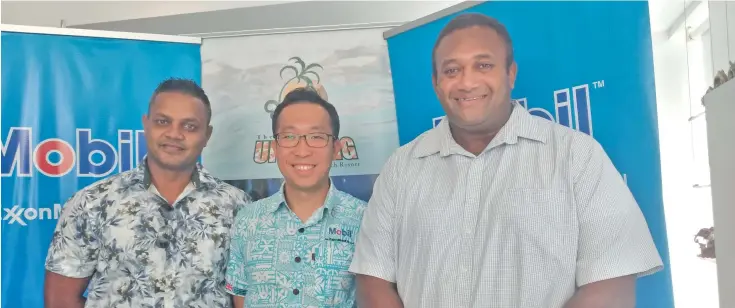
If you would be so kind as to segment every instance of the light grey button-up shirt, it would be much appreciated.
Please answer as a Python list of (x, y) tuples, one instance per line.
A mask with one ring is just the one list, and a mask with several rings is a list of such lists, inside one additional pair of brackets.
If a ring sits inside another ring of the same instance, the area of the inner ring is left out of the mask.
[(475, 156), (462, 148), (453, 140), (447, 120), (398, 149), (389, 159), (377, 180), (364, 219), (350, 271), (381, 278), (396, 283), (405, 308), (456, 307), (530, 307), (549, 308), (562, 307), (574, 294), (576, 287), (601, 280), (633, 274), (646, 275), (662, 269), (662, 262), (641, 211), (624, 181), (600, 145), (589, 136), (530, 114), (522, 107), (515, 105), (510, 119), (481, 155)]

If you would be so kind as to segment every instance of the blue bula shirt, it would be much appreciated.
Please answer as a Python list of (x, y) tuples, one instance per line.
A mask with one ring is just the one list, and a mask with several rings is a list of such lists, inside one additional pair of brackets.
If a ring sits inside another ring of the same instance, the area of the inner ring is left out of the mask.
[(355, 247), (355, 242), (366, 206), (365, 202), (335, 188), (332, 183), (324, 204), (304, 223), (287, 207), (282, 188), (273, 195), (242, 208), (238, 213), (233, 228), (226, 279), (226, 290), (233, 295), (245, 297), (245, 307), (253, 308), (264, 307), (356, 307), (354, 275), (348, 272)]

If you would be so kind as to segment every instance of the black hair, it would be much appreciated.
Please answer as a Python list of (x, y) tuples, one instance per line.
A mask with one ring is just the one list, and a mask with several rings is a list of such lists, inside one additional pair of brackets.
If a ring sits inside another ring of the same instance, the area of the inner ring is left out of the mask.
[(209, 123), (212, 115), (211, 104), (205, 92), (197, 83), (190, 79), (174, 78), (169, 78), (160, 83), (155, 90), (149, 102), (149, 112), (158, 94), (175, 92), (191, 96), (201, 101), (205, 106), (207, 113), (207, 123)]
[(456, 31), (476, 26), (488, 28), (494, 30), (506, 43), (507, 54), (506, 61), (506, 69), (509, 69), (514, 60), (512, 41), (510, 35), (505, 26), (496, 19), (483, 14), (475, 13), (464, 13), (466, 14), (461, 14), (452, 19), (441, 31), (435, 43), (432, 53), (432, 66), (434, 76), (437, 76), (436, 57), (436, 51), (442, 39)]
[(281, 114), (285, 108), (291, 105), (302, 103), (309, 103), (318, 105), (325, 109), (329, 116), (332, 129), (332, 133), (335, 138), (339, 138), (340, 123), (338, 114), (336, 108), (330, 103), (325, 100), (314, 90), (307, 88), (297, 88), (287, 94), (283, 100), (275, 109), (272, 115), (272, 130), (274, 135), (276, 134), (277, 126), (277, 122)]

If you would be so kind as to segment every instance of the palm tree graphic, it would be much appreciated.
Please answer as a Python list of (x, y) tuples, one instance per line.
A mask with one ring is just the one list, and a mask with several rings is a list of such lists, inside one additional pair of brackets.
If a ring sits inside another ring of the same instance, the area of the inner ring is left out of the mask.
[(317, 68), (324, 69), (321, 65), (317, 63), (306, 64), (300, 57), (292, 57), (288, 60), (294, 63), (286, 65), (279, 71), (280, 78), (284, 78), (284, 73), (291, 72), (293, 76), (288, 79), (284, 84), (279, 93), (278, 100), (270, 100), (266, 102), (264, 108), (271, 116), (276, 107), (285, 97), (289, 93), (295, 89), (304, 87), (312, 90), (316, 92), (326, 100), (327, 98), (327, 94), (324, 88), (321, 84), (321, 80), (319, 74), (313, 70)]

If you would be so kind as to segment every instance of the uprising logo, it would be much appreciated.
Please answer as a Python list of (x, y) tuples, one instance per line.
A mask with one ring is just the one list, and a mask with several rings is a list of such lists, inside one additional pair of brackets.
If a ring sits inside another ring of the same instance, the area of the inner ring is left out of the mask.
[[(264, 108), (265, 112), (271, 117), (279, 103), (284, 99), (287, 94), (296, 89), (301, 88), (308, 88), (318, 93), (320, 97), (328, 101), (328, 96), (325, 88), (321, 83), (320, 75), (314, 69), (324, 69), (321, 65), (317, 63), (306, 64), (300, 57), (291, 57), (288, 61), (294, 61), (281, 68), (279, 74), (283, 80), (285, 72), (291, 72), (293, 76), (286, 80), (279, 93), (278, 100), (269, 100), (265, 103)], [(276, 147), (276, 143), (273, 136), (269, 134), (257, 135), (253, 152), (253, 161), (258, 164), (268, 164), (276, 162), (275, 153)], [(333, 164), (335, 168), (346, 167), (357, 167), (360, 165), (358, 161), (359, 157), (354, 139), (348, 136), (343, 136), (339, 140), (342, 146), (337, 158)]]
[(297, 67), (291, 64), (286, 65), (280, 70), (279, 74), (282, 79), (284, 78), (284, 72), (293, 72), (293, 76), (286, 81), (282, 87), (277, 100), (269, 100), (264, 104), (264, 109), (271, 117), (277, 106), (285, 97), (290, 92), (298, 88), (307, 88), (316, 91), (323, 99), (328, 101), (328, 96), (324, 86), (319, 82), (321, 82), (319, 74), (314, 71), (315, 68), (324, 69), (319, 63), (313, 63), (308, 65), (301, 59), (298, 57), (293, 57), (288, 60), (293, 62), (299, 66)]

